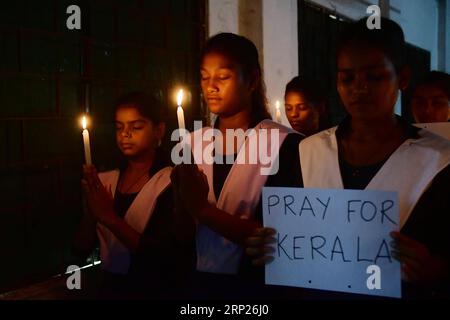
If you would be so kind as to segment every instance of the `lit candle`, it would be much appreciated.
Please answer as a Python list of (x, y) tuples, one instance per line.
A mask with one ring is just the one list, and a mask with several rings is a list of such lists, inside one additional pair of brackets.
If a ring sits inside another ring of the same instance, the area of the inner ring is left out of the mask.
[(85, 161), (87, 165), (91, 165), (92, 163), (91, 157), (90, 144), (89, 133), (87, 129), (87, 120), (85, 116), (82, 117), (82, 122), (83, 132), (82, 132), (84, 147), (85, 157)]
[(184, 112), (182, 107), (183, 95), (183, 91), (181, 88), (178, 92), (177, 97), (177, 115), (179, 127), (179, 129), (185, 129)]
[(281, 114), (280, 107), (280, 103), (277, 99), (276, 104), (276, 122), (281, 123)]

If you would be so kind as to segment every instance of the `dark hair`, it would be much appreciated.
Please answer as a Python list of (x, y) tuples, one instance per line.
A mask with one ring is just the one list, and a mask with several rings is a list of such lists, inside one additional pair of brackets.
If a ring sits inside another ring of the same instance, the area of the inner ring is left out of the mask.
[(367, 18), (363, 18), (356, 22), (349, 24), (344, 30), (340, 39), (337, 52), (338, 56), (345, 47), (352, 46), (370, 48), (375, 48), (380, 50), (392, 61), (398, 73), (405, 65), (405, 43), (404, 34), (401, 27), (395, 22), (389, 19), (380, 16), (381, 22), (380, 29), (369, 29), (367, 26)]
[(126, 105), (131, 106), (137, 109), (140, 114), (144, 117), (150, 120), (155, 124), (158, 124), (165, 121), (165, 111), (162, 102), (152, 95), (143, 92), (137, 91), (133, 91), (125, 94), (118, 98), (115, 104), (115, 112)]
[(415, 86), (414, 85), (414, 90), (418, 87), (424, 85), (431, 85), (436, 86), (444, 92), (449, 100), (450, 100), (450, 75), (444, 72), (434, 71), (430, 71), (430, 72), (426, 74), (426, 76), (419, 80)]
[(241, 69), (246, 80), (250, 80), (256, 70), (259, 79), (252, 94), (252, 105), (251, 116), (254, 122), (272, 118), (267, 110), (267, 103), (266, 90), (262, 75), (262, 70), (259, 61), (258, 52), (254, 43), (245, 37), (231, 33), (220, 33), (208, 39), (202, 53), (202, 60), (208, 53), (217, 53), (226, 57), (238, 65)]
[(306, 99), (314, 104), (326, 104), (326, 98), (321, 89), (319, 84), (314, 81), (307, 81), (302, 79), (298, 76), (296, 76), (287, 83), (285, 90), (285, 96), (290, 92), (295, 92), (304, 95)]

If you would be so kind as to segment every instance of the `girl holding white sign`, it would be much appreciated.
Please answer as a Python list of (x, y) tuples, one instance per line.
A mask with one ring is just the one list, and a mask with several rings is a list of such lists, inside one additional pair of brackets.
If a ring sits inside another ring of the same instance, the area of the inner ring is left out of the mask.
[[(298, 161), (297, 149), (301, 136), (288, 128), (270, 120), (261, 69), (256, 48), (252, 42), (244, 37), (229, 33), (221, 33), (209, 39), (203, 52), (201, 67), (201, 85), (204, 97), (210, 111), (217, 116), (214, 125), (217, 135), (224, 137), (223, 145), (214, 144), (214, 151), (208, 153), (210, 143), (201, 139), (210, 128), (206, 127), (194, 132), (186, 139), (191, 148), (195, 165), (181, 165), (174, 168), (172, 179), (178, 198), (178, 203), (198, 221), (196, 241), (197, 245), (197, 272), (194, 277), (194, 284), (200, 297), (211, 297), (213, 292), (222, 297), (235, 297), (240, 294), (244, 297), (245, 283), (255, 272), (250, 270), (250, 260), (244, 260), (243, 249), (244, 240), (261, 226), (262, 217), (261, 208), (261, 191), (263, 186), (272, 185), (298, 186), (299, 171), (292, 170)], [(264, 168), (260, 160), (253, 164), (249, 158), (259, 155), (263, 147), (271, 151), (270, 156), (278, 162), (278, 167), (270, 175), (262, 173)], [(267, 144), (260, 142), (258, 151), (251, 142), (254, 137), (260, 137), (264, 132), (268, 132)], [(242, 132), (250, 130), (244, 140), (228, 136), (225, 131)], [(207, 153), (211, 161), (202, 157)], [(204, 295), (199, 291), (204, 288)], [(227, 148), (231, 142), (232, 148)]]
[(162, 116), (162, 105), (153, 97), (143, 93), (135, 92), (121, 97), (116, 105), (115, 114), (116, 138), (117, 144), (125, 160), (119, 169), (97, 174), (95, 167), (87, 165), (84, 169), (83, 189), (88, 208), (76, 235), (75, 244), (76, 251), (85, 255), (89, 254), (99, 240), (103, 281), (101, 287), (100, 296), (104, 298), (137, 298), (160, 297), (169, 290), (181, 284), (187, 277), (195, 259), (194, 242), (194, 225), (192, 219), (175, 211), (173, 205), (173, 193), (170, 183), (171, 163), (165, 160), (160, 146), (165, 130), (165, 123)]
[[(404, 61), (405, 42), (403, 32), (395, 22), (381, 18), (381, 29), (367, 29), (365, 18), (349, 26), (338, 49), (337, 62), (338, 67), (337, 87), (340, 97), (349, 115), (339, 126), (321, 132), (302, 141), (299, 147), (302, 184), (305, 188), (332, 188), (385, 190), (398, 192), (400, 215), (400, 232), (393, 232), (391, 254), (402, 264), (404, 297), (429, 296), (449, 289), (450, 231), (450, 198), (447, 193), (450, 188), (450, 142), (427, 131), (413, 127), (400, 117), (394, 114), (394, 107), (398, 97), (398, 91), (407, 87), (411, 75)], [(255, 263), (264, 263), (260, 259), (263, 254), (264, 246), (260, 244), (264, 237), (254, 237), (253, 245), (248, 247), (248, 252), (253, 255)]]

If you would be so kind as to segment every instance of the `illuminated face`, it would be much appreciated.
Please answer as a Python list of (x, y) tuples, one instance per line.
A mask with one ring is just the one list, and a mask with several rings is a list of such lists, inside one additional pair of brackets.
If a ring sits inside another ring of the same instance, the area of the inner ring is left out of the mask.
[(148, 119), (142, 116), (135, 107), (126, 105), (121, 107), (117, 110), (115, 119), (116, 127), (116, 141), (119, 148), (124, 155), (128, 158), (137, 158), (143, 155), (150, 154), (156, 150), (159, 141), (162, 137), (162, 133), (159, 126), (155, 125)]
[(405, 88), (407, 83), (406, 75), (400, 79), (391, 60), (379, 49), (349, 46), (342, 49), (338, 57), (338, 62), (337, 89), (341, 99), (347, 111), (353, 119), (364, 120), (370, 120), (384, 118), (388, 116), (392, 116), (394, 107), (397, 99), (399, 88)]
[(249, 108), (251, 104), (251, 92), (250, 87), (244, 77), (240, 68), (226, 57), (218, 53), (211, 52), (204, 56), (201, 67), (201, 86), (204, 97), (210, 111), (211, 112), (220, 116), (230, 116), (242, 111), (246, 108)]
[(416, 122), (423, 123), (442, 122), (446, 122), (449, 117), (449, 106), (450, 108), (449, 99), (443, 90), (436, 86), (430, 85), (421, 85), (415, 89), (412, 99), (412, 111)]
[(285, 96), (285, 109), (287, 118), (293, 129), (304, 134), (308, 136), (318, 132), (319, 128), (319, 121), (320, 115), (318, 109), (310, 102), (308, 102), (304, 95), (298, 92), (287, 92)]

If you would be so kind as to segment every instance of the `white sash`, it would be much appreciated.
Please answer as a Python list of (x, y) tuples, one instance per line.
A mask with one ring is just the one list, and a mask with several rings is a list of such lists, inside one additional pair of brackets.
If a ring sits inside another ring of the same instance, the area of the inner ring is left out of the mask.
[[(152, 176), (152, 178), (145, 184), (132, 203), (126, 213), (124, 221), (134, 229), (141, 234), (147, 225), (156, 205), (158, 196), (170, 186), (170, 179), (171, 167), (165, 167)], [(130, 253), (128, 248), (106, 227), (99, 223), (97, 225), (97, 232), (100, 243), (100, 252), (102, 264), (102, 268), (110, 272), (118, 274), (127, 274), (130, 266)], [(119, 169), (98, 174), (99, 178), (107, 190), (110, 190), (114, 196), (119, 177)]]
[[(450, 163), (450, 142), (426, 130), (421, 130), (418, 132), (420, 139), (407, 139), (389, 158), (370, 182), (366, 188), (372, 190), (398, 191), (400, 216), (400, 226), (403, 227), (417, 202), (431, 184), (434, 177)], [(343, 184), (340, 172), (336, 134), (337, 126), (321, 132), (305, 139), (299, 145), (300, 160), (303, 180), (305, 188), (343, 189)]]
[[(268, 137), (267, 141), (272, 159), (278, 156), (279, 148), (288, 134), (295, 131), (270, 120), (264, 120), (258, 124), (240, 147), (237, 157), (223, 185), (222, 190), (218, 199), (214, 196), (213, 175), (213, 163), (211, 140), (205, 142), (201, 137), (206, 130), (211, 128), (205, 127), (190, 134), (187, 141), (192, 147), (195, 162), (207, 177), (209, 188), (208, 200), (218, 208), (232, 215), (238, 215), (242, 219), (249, 219), (254, 215), (254, 211), (261, 197), (262, 188), (265, 184), (268, 176), (261, 174), (262, 163), (251, 164), (245, 161), (247, 155), (257, 153), (256, 147), (249, 142), (251, 135), (255, 135), (262, 129), (267, 129)], [(197, 270), (207, 272), (229, 274), (237, 273), (243, 251), (242, 247), (228, 240), (216, 233), (206, 226), (200, 224), (197, 229), (196, 239), (197, 253)], [(211, 152), (207, 154), (210, 161), (201, 158), (208, 145)], [(271, 143), (277, 137), (272, 133), (271, 129), (278, 129), (279, 134), (277, 143)]]
[(414, 126), (424, 129), (425, 129), (448, 140), (450, 140), (450, 122), (441, 122), (437, 123), (415, 123)]

